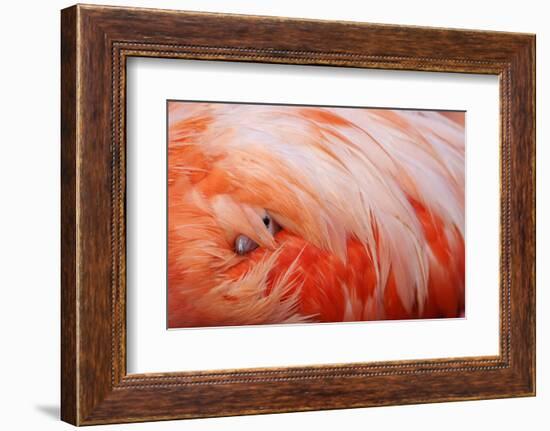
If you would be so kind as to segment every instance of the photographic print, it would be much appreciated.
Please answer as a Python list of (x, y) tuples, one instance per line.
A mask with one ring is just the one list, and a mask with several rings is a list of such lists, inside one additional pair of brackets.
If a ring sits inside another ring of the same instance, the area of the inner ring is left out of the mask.
[(465, 112), (454, 111), (180, 101), (167, 101), (168, 155), (167, 166), (168, 328), (179, 328), (271, 324), (294, 324), (447, 318), (457, 318), (465, 316)]

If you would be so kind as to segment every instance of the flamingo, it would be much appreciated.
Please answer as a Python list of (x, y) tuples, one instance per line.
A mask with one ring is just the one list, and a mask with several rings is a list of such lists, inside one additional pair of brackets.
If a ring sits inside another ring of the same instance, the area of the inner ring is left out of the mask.
[(464, 114), (459, 112), (186, 102), (170, 101), (168, 107), (168, 327), (173, 328), (217, 326), (463, 317), (465, 305), (465, 161)]

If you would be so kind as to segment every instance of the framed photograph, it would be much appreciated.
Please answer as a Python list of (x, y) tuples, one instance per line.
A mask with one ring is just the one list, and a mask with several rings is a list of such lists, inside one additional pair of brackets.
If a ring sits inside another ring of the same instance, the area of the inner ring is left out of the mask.
[(523, 34), (81, 5), (61, 11), (62, 225), (62, 350), (61, 419), (82, 425), (528, 396), (535, 395), (535, 35)]

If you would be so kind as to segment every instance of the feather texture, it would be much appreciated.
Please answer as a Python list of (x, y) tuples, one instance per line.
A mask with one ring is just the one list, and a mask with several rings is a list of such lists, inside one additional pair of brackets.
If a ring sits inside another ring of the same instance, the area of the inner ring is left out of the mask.
[[(168, 213), (168, 283), (169, 327), (177, 327), (295, 322), (320, 322), (461, 316), (464, 312), (464, 116), (425, 111), (169, 102)], [(252, 239), (259, 246), (245, 256), (235, 253), (234, 242), (240, 234)], [(283, 230), (272, 233), (261, 220), (266, 212)]]

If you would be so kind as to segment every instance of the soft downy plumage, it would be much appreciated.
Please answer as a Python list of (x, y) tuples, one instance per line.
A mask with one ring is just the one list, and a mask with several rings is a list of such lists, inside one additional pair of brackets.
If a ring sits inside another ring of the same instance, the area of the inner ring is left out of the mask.
[[(460, 113), (400, 110), (182, 102), (169, 102), (168, 195), (168, 327), (211, 326), (448, 317), (459, 317), (464, 315), (464, 207), (465, 167), (464, 116)], [(235, 243), (254, 246), (242, 253)]]

